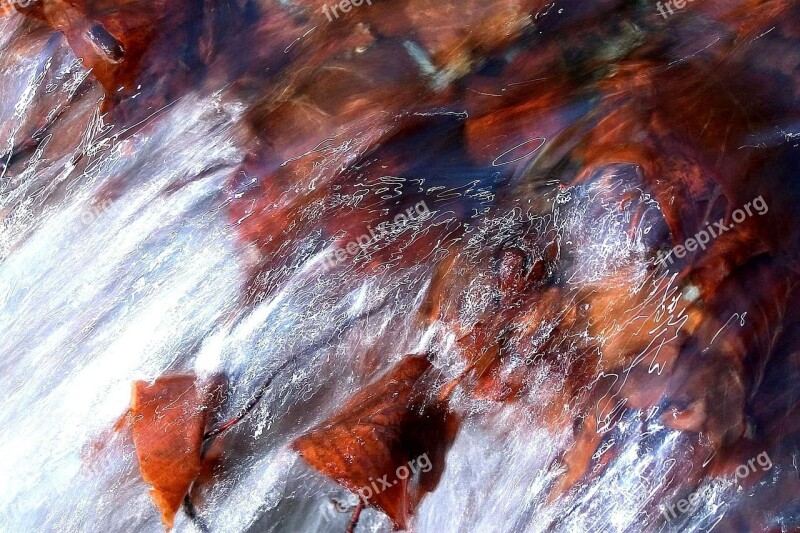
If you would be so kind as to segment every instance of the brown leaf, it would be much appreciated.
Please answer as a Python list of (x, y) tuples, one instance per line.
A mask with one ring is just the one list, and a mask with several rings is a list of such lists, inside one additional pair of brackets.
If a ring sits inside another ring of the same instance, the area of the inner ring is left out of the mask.
[[(406, 529), (414, 509), (426, 492), (430, 492), (437, 484), (444, 466), (444, 456), (454, 438), (458, 422), (438, 403), (421, 406), (417, 401), (415, 386), (431, 364), (425, 357), (409, 356), (381, 378), (354, 395), (338, 414), (295, 441), (293, 446), (311, 466), (353, 492), (358, 492), (370, 504), (385, 512), (397, 528)], [(404, 475), (402, 468), (409, 469), (409, 464), (416, 464), (419, 478), (412, 481), (412, 475)], [(413, 463), (424, 456), (427, 461)], [(428, 471), (420, 470), (421, 463), (426, 467)]]
[(161, 513), (162, 521), (167, 528), (171, 528), (176, 514), (192, 483), (201, 472), (201, 443), (206, 424), (207, 410), (203, 404), (203, 393), (198, 388), (196, 376), (192, 375), (161, 376), (153, 382), (137, 381), (133, 385), (131, 409), (133, 436), (142, 477), (153, 488), (150, 492), (152, 500)]

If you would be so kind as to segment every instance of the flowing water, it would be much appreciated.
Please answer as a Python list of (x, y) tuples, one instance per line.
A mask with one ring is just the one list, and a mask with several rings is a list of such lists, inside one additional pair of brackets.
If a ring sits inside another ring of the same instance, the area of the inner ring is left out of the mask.
[[(259, 262), (257, 246), (240, 236), (253, 210), (233, 208), (253, 189), (244, 174), (251, 145), (240, 124), (257, 97), (244, 94), (226, 81), (204, 83), (126, 123), (115, 124), (97, 107), (104, 94), (59, 32), (24, 30), (21, 15), (0, 19), (0, 277), (0, 492), (0, 531), (158, 531), (163, 527), (139, 473), (134, 445), (126, 429), (113, 429), (130, 405), (132, 383), (171, 373), (194, 373), (205, 379), (224, 374), (229, 389), (221, 420), (239, 411), (271, 376), (275, 379), (253, 411), (227, 435), (223, 469), (195, 492), (196, 519), (178, 512), (176, 531), (344, 531), (352, 513), (337, 510), (350, 493), (306, 464), (291, 446), (292, 441), (329, 416), (356, 391), (409, 354), (436, 349), (435, 366), (452, 379), (465, 367), (453, 349), (455, 335), (440, 321), (421, 326), (417, 316), (434, 281), (438, 260), (399, 262), (385, 270), (325, 263), (332, 242), (320, 228), (293, 234), (292, 255), (268, 272), (269, 290), (254, 298), (243, 297)], [(695, 479), (685, 473), (711, 459), (683, 432), (665, 425), (653, 409), (628, 410), (605, 436), (593, 458), (608, 463), (553, 502), (551, 486), (565, 472), (558, 460), (574, 445), (572, 428), (543, 423), (538, 401), (563, 389), (556, 365), (538, 374), (518, 402), (485, 402), (457, 389), (451, 403), (465, 420), (448, 454), (442, 479), (416, 510), (414, 530), (422, 533), (446, 531), (710, 531), (727, 516), (752, 512), (754, 496), (778, 476), (798, 476), (796, 447), (787, 451), (794, 463), (784, 461), (748, 486), (730, 475)], [(388, 236), (389, 245), (426, 236), (432, 224), (444, 235), (470, 224), (463, 237), (465, 254), (484, 262), (477, 242), (501, 242), (519, 220), (517, 200), (538, 194), (554, 199), (539, 231), (556, 234), (574, 261), (563, 271), (567, 288), (606, 284), (606, 272), (624, 269), (632, 290), (651, 291), (669, 307), (677, 287), (674, 277), (650, 278), (643, 256), (662, 229), (655, 200), (645, 196), (636, 236), (626, 233), (632, 210), (618, 216), (608, 200), (640, 191), (641, 177), (630, 167), (610, 165), (595, 173), (587, 185), (565, 190), (553, 186), (554, 171), (523, 161), (513, 181), (502, 181), (490, 164), (477, 170), (441, 160), (431, 164), (444, 172), (419, 186), (433, 195), (434, 219)], [(701, 495), (692, 511), (665, 522), (658, 505), (684, 497), (692, 490)], [(771, 523), (775, 531), (798, 531), (800, 503), (794, 498)], [(391, 531), (391, 522), (383, 513), (368, 507), (361, 516), (357, 531)], [(417, 185), (413, 177), (365, 184), (371, 195)], [(475, 295), (459, 313), (486, 308), (481, 276), (467, 281)], [(460, 125), (466, 114), (435, 106), (432, 111)], [(575, 119), (591, 99), (581, 95), (568, 115)], [(539, 173), (540, 189), (518, 180)], [(425, 62), (410, 44), (408, 61)], [(362, 149), (353, 135), (351, 153)]]

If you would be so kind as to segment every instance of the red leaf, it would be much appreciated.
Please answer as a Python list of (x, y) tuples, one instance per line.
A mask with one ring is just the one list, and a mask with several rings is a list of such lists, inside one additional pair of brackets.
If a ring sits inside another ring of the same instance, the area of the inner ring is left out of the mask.
[[(311, 466), (353, 492), (363, 489), (360, 495), (389, 516), (396, 528), (406, 529), (414, 509), (426, 492), (430, 492), (437, 484), (444, 466), (444, 456), (455, 436), (457, 422), (438, 402), (420, 407), (414, 388), (431, 365), (425, 357), (412, 356), (405, 359), (388, 373), (353, 396), (338, 414), (295, 441), (293, 446)], [(420, 470), (421, 461), (416, 463), (420, 478), (409, 484), (410, 478), (399, 469), (424, 456), (428, 471)], [(379, 482), (382, 478), (388, 487)]]

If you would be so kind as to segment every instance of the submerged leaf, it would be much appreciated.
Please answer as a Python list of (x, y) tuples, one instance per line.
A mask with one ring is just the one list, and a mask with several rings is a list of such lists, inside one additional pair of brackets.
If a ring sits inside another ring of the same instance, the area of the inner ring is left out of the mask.
[(138, 381), (133, 384), (131, 411), (133, 437), (143, 480), (152, 486), (150, 493), (152, 500), (160, 512), (163, 523), (168, 529), (173, 526), (174, 518), (193, 482), (201, 472), (201, 446), (208, 411), (203, 404), (203, 393), (198, 390), (197, 379), (194, 375), (161, 376), (153, 382)]
[(410, 356), (381, 378), (354, 395), (338, 414), (295, 441), (293, 446), (311, 466), (353, 492), (357, 492), (365, 501), (386, 513), (397, 528), (406, 529), (416, 506), (425, 494), (435, 488), (444, 466), (444, 455), (454, 439), (457, 423), (440, 403), (416, 402), (415, 386), (431, 365), (425, 357)]

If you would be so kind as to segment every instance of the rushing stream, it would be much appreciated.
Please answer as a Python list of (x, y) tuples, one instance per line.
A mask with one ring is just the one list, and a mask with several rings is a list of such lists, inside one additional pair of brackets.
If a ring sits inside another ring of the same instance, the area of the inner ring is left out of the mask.
[[(148, 492), (133, 384), (178, 375), (217, 385), (223, 399), (196, 407), (208, 419), (202, 453), (191, 488), (174, 518), (175, 531), (244, 532), (387, 532), (404, 525), (416, 532), (800, 531), (800, 341), (799, 238), (800, 10), (790, 3), (705, 0), (663, 17), (650, 2), (595, 0), (588, 2), (393, 0), (353, 3), (331, 15), (330, 6), (310, 1), (95, 1), (37, 0), (0, 18), (0, 442), (0, 532), (161, 531), (168, 520)], [(409, 362), (408, 353), (428, 358), (412, 392), (377, 393), (370, 385)], [(729, 225), (686, 256), (669, 256), (718, 219)], [(402, 488), (389, 499), (375, 484), (363, 510), (356, 494), (368, 475)], [(395, 427), (392, 400), (402, 396), (403, 421)], [(334, 476), (339, 459), (353, 471)], [(395, 468), (409, 463), (409, 482)]]

